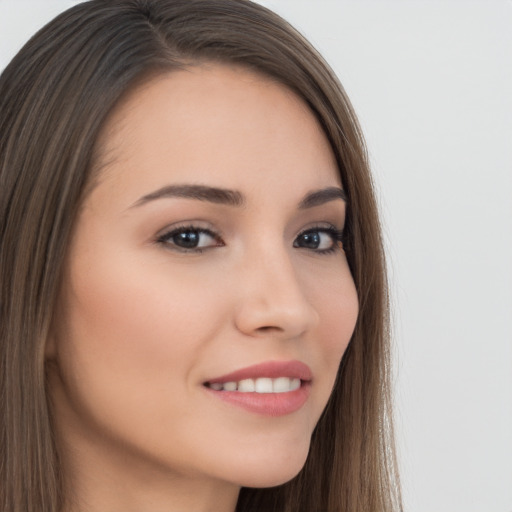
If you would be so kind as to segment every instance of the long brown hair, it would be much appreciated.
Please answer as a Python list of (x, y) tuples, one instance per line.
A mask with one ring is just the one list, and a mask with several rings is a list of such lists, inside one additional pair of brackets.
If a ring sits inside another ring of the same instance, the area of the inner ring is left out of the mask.
[(141, 80), (202, 61), (216, 61), (251, 68), (296, 91), (318, 118), (336, 156), (342, 183), (348, 196), (347, 235), (347, 256), (359, 296), (360, 311), (356, 328), (340, 367), (333, 394), (313, 434), (308, 459), (299, 475), (284, 485), (268, 489), (241, 489), (237, 512), (389, 512), (401, 509), (392, 427), (387, 286), (380, 228), (363, 138), (349, 100), (332, 71), (310, 44), (286, 22), (265, 8), (245, 0), (91, 0), (67, 10), (36, 34), (15, 57), (0, 77), (0, 505), (2, 512), (59, 512), (63, 502), (59, 466), (45, 384), (44, 349), (54, 311), (65, 258), (77, 211), (94, 177), (98, 135), (114, 105)]

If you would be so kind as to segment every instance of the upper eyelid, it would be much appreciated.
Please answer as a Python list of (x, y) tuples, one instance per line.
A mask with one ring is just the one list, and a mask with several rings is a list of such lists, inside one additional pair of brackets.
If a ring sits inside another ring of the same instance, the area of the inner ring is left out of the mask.
[(343, 229), (344, 228), (339, 228), (334, 225), (329, 223), (328, 225), (314, 225), (300, 230), (297, 235), (310, 231), (342, 231)]
[(342, 236), (344, 233), (344, 228), (340, 229), (332, 225), (328, 227), (322, 226), (324, 227), (320, 226), (309, 228), (307, 228), (301, 231), (297, 234), (296, 238), (304, 234), (312, 232), (321, 232), (328, 233), (332, 235)]
[(330, 223), (326, 226), (318, 225), (305, 228), (298, 232), (296, 236), (297, 237), (305, 233), (318, 231), (323, 232), (327, 232), (331, 234), (342, 235), (344, 232), (344, 226), (340, 228)]
[(159, 230), (155, 236), (156, 239), (160, 238), (174, 232), (182, 230), (190, 230), (204, 232), (213, 234), (217, 236), (221, 236), (220, 230), (213, 226), (211, 223), (203, 221), (195, 220), (190, 221), (186, 221), (174, 223), (167, 226)]
[(193, 226), (178, 226), (180, 227), (171, 228), (164, 230), (161, 234), (157, 235), (157, 239), (161, 239), (168, 236), (172, 235), (176, 233), (191, 231), (195, 231), (196, 232), (205, 234), (212, 237), (216, 239), (220, 239), (221, 237), (215, 230), (208, 228)]

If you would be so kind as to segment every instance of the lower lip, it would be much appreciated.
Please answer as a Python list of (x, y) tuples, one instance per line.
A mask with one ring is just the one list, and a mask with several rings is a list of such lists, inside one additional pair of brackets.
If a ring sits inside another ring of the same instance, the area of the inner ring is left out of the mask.
[(301, 387), (293, 391), (281, 393), (266, 393), (227, 391), (217, 391), (207, 387), (204, 388), (214, 396), (228, 403), (254, 413), (267, 416), (276, 417), (290, 414), (300, 409), (305, 403), (309, 396), (311, 385), (307, 382), (302, 382)]

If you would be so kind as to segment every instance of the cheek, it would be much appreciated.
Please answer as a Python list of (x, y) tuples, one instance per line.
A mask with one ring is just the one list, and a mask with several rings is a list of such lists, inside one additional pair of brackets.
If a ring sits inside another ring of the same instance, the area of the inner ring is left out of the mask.
[(168, 265), (143, 265), (131, 256), (113, 257), (104, 254), (103, 257), (78, 259), (70, 274), (68, 299), (61, 316), (67, 320), (62, 327), (60, 337), (60, 350), (61, 368), (76, 400), (91, 410), (108, 410), (110, 414), (131, 414), (135, 411), (145, 411), (146, 417), (166, 415), (166, 404), (179, 407), (179, 396), (183, 396), (191, 382), (189, 375), (221, 319), (219, 298), (214, 299), (208, 287), (201, 286), (199, 276), (196, 282), (188, 276), (171, 271)]
[(326, 380), (323, 392), (327, 394), (331, 392), (341, 360), (353, 333), (356, 323), (359, 309), (357, 292), (354, 283), (347, 266), (343, 271), (328, 279), (323, 280), (322, 286), (311, 286), (311, 299), (316, 304), (316, 308), (319, 313), (319, 324), (318, 341), (319, 347), (315, 354), (318, 360), (319, 367), (325, 368), (325, 374), (331, 378)]
[(356, 290), (352, 279), (349, 275), (344, 277), (337, 286), (333, 285), (331, 289), (326, 292), (320, 300), (324, 300), (323, 309), (325, 316), (324, 327), (326, 340), (328, 351), (336, 354), (339, 360), (342, 356), (354, 330), (358, 314), (358, 299)]

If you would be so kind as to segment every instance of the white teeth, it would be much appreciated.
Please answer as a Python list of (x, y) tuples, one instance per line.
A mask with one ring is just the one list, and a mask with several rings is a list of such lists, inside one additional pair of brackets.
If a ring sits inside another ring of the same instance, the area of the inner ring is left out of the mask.
[(255, 383), (253, 379), (245, 379), (240, 381), (239, 380), (237, 388), (239, 392), (254, 392), (255, 390)]
[(290, 391), (293, 391), (299, 388), (301, 384), (301, 383), (300, 379), (296, 378), (294, 379), (292, 379), (290, 385)]
[(273, 391), (277, 393), (287, 392), (290, 391), (290, 379), (286, 377), (281, 377), (273, 380)]
[(274, 379), (268, 378), (244, 379), (238, 382), (214, 383), (207, 384), (210, 388), (216, 391), (232, 391), (245, 392), (268, 393), (283, 393), (297, 390), (301, 385), (301, 380), (298, 378), (279, 377)]
[(223, 389), (227, 391), (236, 391), (237, 387), (237, 383), (235, 382), (227, 382), (223, 384)]
[(268, 378), (258, 378), (255, 382), (255, 391), (258, 393), (272, 393), (273, 391), (273, 386), (272, 379)]

